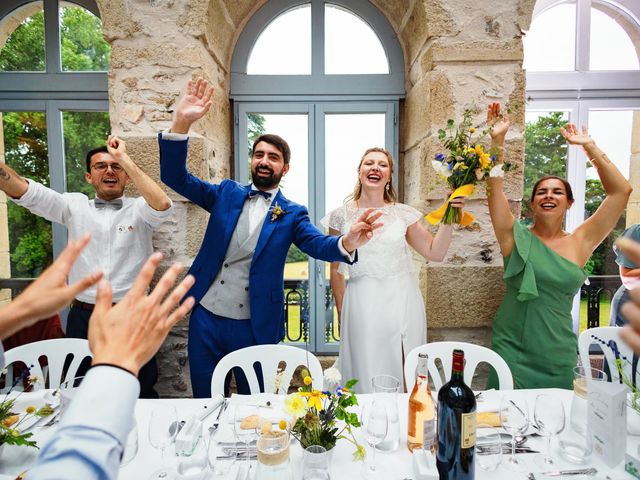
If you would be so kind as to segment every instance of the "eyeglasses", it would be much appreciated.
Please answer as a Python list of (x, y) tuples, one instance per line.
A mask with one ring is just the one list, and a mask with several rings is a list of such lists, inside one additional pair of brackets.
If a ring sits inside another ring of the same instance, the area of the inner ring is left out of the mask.
[(113, 171), (117, 173), (123, 171), (123, 167), (120, 164), (116, 163), (111, 163), (111, 164), (103, 162), (99, 162), (94, 164), (91, 168), (93, 168), (99, 171), (106, 171), (110, 166), (112, 170)]

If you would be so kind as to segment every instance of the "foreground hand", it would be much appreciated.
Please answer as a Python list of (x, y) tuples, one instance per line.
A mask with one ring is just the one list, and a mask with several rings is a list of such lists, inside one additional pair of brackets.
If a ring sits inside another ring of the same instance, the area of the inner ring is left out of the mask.
[(510, 121), (508, 112), (500, 113), (501, 107), (499, 103), (492, 103), (488, 106), (487, 115), (487, 124), (491, 127), (490, 134), (493, 142), (503, 144), (510, 125)]
[(120, 302), (112, 306), (111, 288), (105, 281), (99, 285), (95, 308), (90, 319), (88, 337), (91, 350), (94, 356), (93, 363), (106, 363), (120, 366), (137, 375), (140, 368), (150, 360), (160, 347), (172, 327), (187, 314), (194, 304), (194, 297), (189, 297), (176, 310), (175, 308), (195, 281), (191, 274), (186, 277), (169, 293), (183, 267), (178, 264), (172, 265), (165, 273), (151, 292), (146, 293), (153, 276), (162, 259), (162, 254), (156, 252), (146, 262), (131, 289)]
[(342, 239), (344, 248), (350, 253), (368, 242), (373, 236), (373, 231), (381, 227), (384, 223), (376, 222), (382, 215), (382, 212), (381, 212), (371, 208), (366, 210), (352, 226), (349, 232)]
[(15, 331), (35, 323), (40, 320), (51, 316), (67, 306), (80, 293), (96, 283), (102, 276), (102, 272), (96, 272), (71, 285), (67, 285), (67, 278), (72, 267), (81, 252), (87, 246), (91, 236), (87, 234), (77, 241), (69, 241), (67, 246), (53, 263), (26, 289), (11, 303), (10, 307), (20, 314), (21, 324)]
[[(449, 203), (452, 207), (456, 208), (463, 209), (465, 205), (465, 197), (455, 197), (449, 201)], [(450, 190), (447, 195), (445, 199), (445, 200), (449, 200), (449, 198), (452, 192)]]
[(593, 139), (587, 134), (587, 129), (583, 126), (580, 133), (576, 125), (572, 124), (567, 124), (565, 128), (560, 127), (560, 131), (563, 136), (569, 144), (574, 145), (578, 145), (583, 146), (595, 143)]
[(211, 107), (214, 88), (212, 87), (207, 88), (207, 81), (199, 76), (195, 83), (191, 80), (188, 81), (186, 94), (176, 103), (174, 121), (170, 132), (179, 133), (187, 133), (191, 125), (205, 115)]
[(108, 139), (106, 144), (108, 152), (114, 159), (120, 162), (126, 163), (129, 159), (126, 150), (126, 144), (123, 140), (118, 137), (114, 135), (109, 135)]

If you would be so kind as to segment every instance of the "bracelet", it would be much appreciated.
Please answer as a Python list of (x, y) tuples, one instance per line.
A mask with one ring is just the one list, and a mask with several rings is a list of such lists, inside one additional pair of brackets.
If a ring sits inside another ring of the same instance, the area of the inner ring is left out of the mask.
[(116, 368), (126, 372), (132, 375), (137, 378), (137, 375), (135, 375), (129, 370), (119, 365), (108, 363), (96, 363), (98, 364), (94, 364), (89, 368), (92, 368), (102, 366), (106, 366)]
[(503, 178), (504, 176), (503, 164), (498, 164), (493, 167), (489, 173), (489, 177), (492, 178)]

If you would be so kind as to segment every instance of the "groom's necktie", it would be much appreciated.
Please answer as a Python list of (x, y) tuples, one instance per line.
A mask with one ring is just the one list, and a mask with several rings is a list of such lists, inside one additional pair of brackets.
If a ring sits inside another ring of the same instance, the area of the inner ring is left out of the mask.
[(272, 193), (258, 190), (251, 189), (248, 193), (248, 197), (249, 199), (256, 198), (256, 196), (260, 195), (261, 196), (266, 200), (270, 200), (271, 196), (271, 194)]
[(121, 209), (123, 205), (122, 199), (107, 200), (107, 201), (99, 198), (95, 198), (94, 203), (96, 209), (103, 209), (108, 207), (117, 210)]

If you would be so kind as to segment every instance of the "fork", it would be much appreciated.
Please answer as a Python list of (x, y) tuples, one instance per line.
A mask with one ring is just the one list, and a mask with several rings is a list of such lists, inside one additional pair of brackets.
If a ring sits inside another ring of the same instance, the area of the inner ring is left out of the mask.
[(213, 436), (216, 432), (219, 426), (219, 420), (223, 411), (225, 411), (228, 405), (228, 399), (225, 398), (211, 427), (208, 429), (210, 436)]

